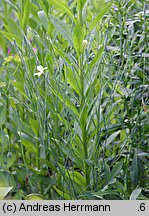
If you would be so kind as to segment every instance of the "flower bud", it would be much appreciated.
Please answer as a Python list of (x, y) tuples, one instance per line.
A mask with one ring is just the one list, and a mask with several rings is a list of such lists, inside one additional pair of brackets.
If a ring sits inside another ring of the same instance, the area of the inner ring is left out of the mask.
[(87, 40), (83, 40), (83, 47), (86, 49), (88, 45), (88, 41)]

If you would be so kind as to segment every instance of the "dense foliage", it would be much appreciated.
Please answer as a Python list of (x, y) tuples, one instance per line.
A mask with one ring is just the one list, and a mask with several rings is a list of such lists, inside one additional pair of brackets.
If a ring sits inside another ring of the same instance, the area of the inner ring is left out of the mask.
[(111, 1), (103, 0), (43, 0), (1, 0), (0, 5), (0, 143), (0, 196), (1, 200), (10, 191), (8, 198), (13, 199), (149, 199), (149, 194), (149, 5), (147, 0), (115, 0)]

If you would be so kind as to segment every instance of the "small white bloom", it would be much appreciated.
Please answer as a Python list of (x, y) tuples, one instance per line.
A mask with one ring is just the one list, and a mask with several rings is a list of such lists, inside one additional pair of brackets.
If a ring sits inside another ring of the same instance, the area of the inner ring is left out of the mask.
[(37, 67), (38, 72), (33, 74), (36, 76), (37, 74), (37, 76), (41, 76), (44, 72), (44, 70), (45, 70), (49, 67), (44, 67), (43, 69), (43, 66), (39, 65)]
[(88, 40), (83, 40), (83, 44), (84, 48), (87, 48), (88, 44)]

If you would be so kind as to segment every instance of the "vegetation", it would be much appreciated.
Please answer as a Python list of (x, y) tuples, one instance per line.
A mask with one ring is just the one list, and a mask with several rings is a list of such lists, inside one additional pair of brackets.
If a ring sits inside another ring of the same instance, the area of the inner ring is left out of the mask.
[(111, 1), (103, 0), (43, 0), (1, 0), (0, 5), (0, 126), (0, 199), (59, 199), (111, 199), (115, 200), (142, 199), (149, 199), (149, 57), (149, 7), (148, 0), (115, 0)]

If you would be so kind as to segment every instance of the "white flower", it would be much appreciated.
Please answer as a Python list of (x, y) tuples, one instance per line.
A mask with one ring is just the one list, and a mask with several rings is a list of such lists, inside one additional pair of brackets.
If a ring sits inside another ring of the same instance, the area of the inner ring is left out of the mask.
[(43, 69), (43, 66), (39, 65), (37, 67), (38, 72), (33, 74), (36, 76), (37, 74), (37, 76), (41, 76), (44, 72), (44, 70), (45, 70), (49, 67), (44, 67)]

